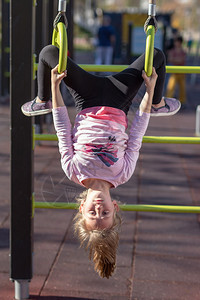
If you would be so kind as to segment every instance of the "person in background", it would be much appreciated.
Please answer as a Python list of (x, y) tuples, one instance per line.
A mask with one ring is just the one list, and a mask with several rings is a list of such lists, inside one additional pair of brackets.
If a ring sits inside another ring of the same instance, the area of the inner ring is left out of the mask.
[(116, 38), (115, 36), (115, 32), (113, 26), (111, 26), (111, 20), (109, 16), (104, 16), (102, 26), (99, 28), (97, 36), (98, 42), (97, 41), (96, 55), (95, 62), (97, 65), (101, 65), (103, 64), (108, 65), (112, 64), (113, 59), (113, 55)]
[[(168, 82), (167, 89), (167, 93), (166, 91), (167, 97), (173, 98), (174, 97), (176, 85), (179, 89), (179, 98), (182, 104), (186, 104), (186, 79), (185, 74), (178, 74), (174, 73), (176, 74), (171, 74)], [(174, 39), (174, 46), (173, 48), (169, 50), (168, 56), (168, 60), (169, 64), (176, 66), (184, 66), (186, 63), (186, 53), (183, 48), (182, 43), (183, 43), (183, 39), (180, 35)]]
[(192, 47), (193, 43), (193, 41), (191, 33), (190, 33), (187, 43), (188, 54), (191, 54)]

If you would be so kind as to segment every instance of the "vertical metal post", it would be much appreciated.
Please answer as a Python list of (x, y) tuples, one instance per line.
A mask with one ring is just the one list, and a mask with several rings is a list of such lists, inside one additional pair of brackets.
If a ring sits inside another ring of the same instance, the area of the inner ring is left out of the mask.
[(196, 109), (196, 131), (195, 132), (196, 136), (200, 136), (200, 105), (198, 105)]
[(132, 42), (132, 33), (134, 28), (132, 22), (129, 22), (128, 27), (128, 38), (127, 53), (127, 63), (130, 64), (132, 60), (132, 45), (133, 47)]
[(24, 299), (28, 299), (29, 297), (29, 282), (26, 281), (28, 280), (15, 280), (15, 299), (19, 300)]
[(74, 6), (74, 2), (73, 0), (69, 0), (67, 5), (66, 14), (68, 21), (68, 47), (71, 58), (72, 56), (72, 59), (74, 54), (73, 39), (74, 23), (73, 18)]
[(48, 24), (48, 0), (42, 0), (42, 28), (41, 28), (43, 35), (43, 39), (44, 45), (47, 45), (48, 43), (48, 29), (49, 31)]
[[(43, 7), (44, 2), (42, 1), (37, 1), (36, 11), (36, 15), (35, 34), (35, 49), (34, 54), (36, 55), (36, 59), (37, 63), (39, 59), (39, 54), (42, 48), (45, 46), (44, 41), (44, 36), (43, 31), (42, 29), (44, 28), (43, 23)], [(44, 116), (36, 116), (35, 119), (35, 131), (38, 133), (42, 133), (42, 126), (44, 118)], [(35, 84), (35, 96), (37, 93), (37, 84)], [(36, 83), (36, 80), (35, 81)]]
[(54, 12), (54, 2), (56, 1), (52, 0), (49, 0), (48, 3), (48, 30), (49, 28), (48, 33), (48, 44), (51, 44), (52, 42), (52, 36), (53, 26), (53, 22), (55, 17)]
[(9, 54), (10, 50), (9, 45), (9, 5), (10, 7), (9, 1), (3, 0), (1, 0), (1, 6), (2, 10), (1, 21), (2, 32), (1, 51), (1, 83), (0, 88), (1, 86), (1, 95), (6, 97), (9, 93)]
[(43, 37), (42, 27), (43, 28), (42, 24), (43, 14), (43, 2), (41, 1), (37, 1), (36, 14), (35, 38), (35, 53), (37, 57), (37, 61), (38, 61), (38, 57), (41, 50), (44, 46)]
[(11, 48), (10, 59), (10, 73), (11, 117), (11, 222), (10, 245), (10, 277), (15, 283), (15, 299), (25, 299), (29, 297), (29, 282), (32, 277), (32, 241), (33, 221), (32, 214), (33, 170), (32, 133), (32, 118), (25, 117), (21, 111), (21, 105), (32, 98), (33, 84), (32, 75), (33, 31), (32, 33), (33, 21), (33, 1), (21, 0), (10, 0), (10, 44)]

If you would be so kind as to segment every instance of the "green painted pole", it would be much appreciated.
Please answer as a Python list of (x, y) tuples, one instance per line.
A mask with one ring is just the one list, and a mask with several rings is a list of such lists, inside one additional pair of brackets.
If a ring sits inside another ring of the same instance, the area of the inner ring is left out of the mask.
[(200, 213), (200, 207), (198, 206), (184, 206), (166, 205), (141, 205), (138, 204), (134, 205), (120, 205), (120, 209), (124, 211), (138, 211), (149, 212), (153, 212), (178, 213)]
[(34, 134), (34, 137), (35, 141), (58, 141), (58, 139), (56, 135), (54, 134)]
[[(165, 205), (155, 205), (135, 204), (128, 204), (126, 205), (119, 205), (120, 209), (123, 211), (136, 211), (151, 212), (180, 213), (200, 213), (200, 206), (185, 206)], [(74, 203), (63, 203), (39, 202), (35, 202), (34, 204), (34, 208), (45, 209), (78, 209), (79, 205), (80, 204)]]
[(49, 202), (34, 202), (33, 208), (34, 206), (34, 208), (47, 209), (78, 209), (79, 205), (76, 203), (62, 203), (57, 202), (53, 203)]
[(178, 144), (200, 144), (200, 137), (188, 137), (164, 136), (144, 136), (143, 141), (145, 143), (161, 143)]
[[(106, 65), (80, 64), (79, 66), (88, 72), (120, 72), (129, 67), (129, 65)], [(198, 66), (166, 66), (166, 73), (187, 74), (194, 74), (192, 73), (200, 74), (200, 67)], [(35, 64), (34, 68), (37, 70), (38, 64)]]
[[(80, 64), (79, 66), (85, 70), (89, 72), (120, 72), (129, 67), (128, 65), (94, 65)], [(185, 74), (200, 73), (200, 67), (198, 66), (166, 66), (166, 72), (169, 73), (183, 73)]]
[[(200, 144), (200, 137), (189, 137), (163, 136), (144, 136), (143, 141), (143, 143), (163, 143), (180, 144)], [(38, 141), (56, 141), (58, 140), (56, 135), (54, 134), (34, 134), (34, 139)]]
[(146, 35), (147, 35), (146, 40), (145, 61), (144, 69), (148, 77), (152, 75), (153, 64), (154, 50), (154, 43), (155, 31), (155, 27), (153, 25), (149, 25), (147, 28)]
[(182, 73), (186, 74), (187, 72), (187, 74), (196, 73), (200, 73), (200, 67), (198, 66), (166, 66), (166, 72), (169, 73)]

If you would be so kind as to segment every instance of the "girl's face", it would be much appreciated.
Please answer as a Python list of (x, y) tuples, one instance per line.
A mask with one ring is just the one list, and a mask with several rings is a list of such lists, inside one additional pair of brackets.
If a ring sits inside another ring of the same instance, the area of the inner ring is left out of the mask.
[(113, 224), (115, 212), (119, 210), (118, 206), (116, 202), (111, 200), (110, 194), (106, 193), (105, 195), (103, 191), (99, 191), (94, 190), (90, 191), (89, 190), (86, 200), (81, 203), (80, 207), (80, 211), (83, 215), (85, 219), (86, 226), (88, 230), (111, 228)]

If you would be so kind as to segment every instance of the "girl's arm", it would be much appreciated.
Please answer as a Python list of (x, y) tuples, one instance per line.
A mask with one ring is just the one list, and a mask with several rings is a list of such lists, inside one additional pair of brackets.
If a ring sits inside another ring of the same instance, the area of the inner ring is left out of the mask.
[(52, 102), (53, 108), (56, 108), (60, 107), (65, 106), (60, 90), (60, 84), (63, 78), (67, 76), (67, 75), (66, 71), (60, 74), (58, 72), (58, 64), (53, 70), (52, 68), (51, 75), (51, 82), (52, 98)]
[(140, 107), (140, 112), (144, 113), (142, 112), (150, 113), (152, 104), (152, 101), (154, 93), (155, 86), (157, 78), (158, 77), (156, 73), (155, 68), (153, 68), (152, 73), (152, 74), (149, 78), (143, 70), (142, 75), (142, 76), (144, 80), (146, 88), (146, 92), (141, 102)]
[(131, 177), (134, 171), (139, 155), (139, 151), (141, 147), (142, 143), (142, 140), (148, 126), (149, 121), (150, 117), (150, 113), (151, 109), (154, 90), (157, 78), (157, 75), (154, 68), (151, 76), (149, 78), (143, 70), (142, 76), (143, 76), (146, 87), (146, 92), (144, 96), (140, 105), (139, 112), (138, 110), (136, 114), (130, 129), (129, 136), (129, 138), (125, 155), (125, 167), (127, 178)]
[(61, 156), (61, 163), (62, 167), (68, 178), (72, 179), (73, 174), (72, 167), (72, 160), (74, 153), (73, 149), (72, 134), (72, 128), (71, 124), (66, 107), (63, 100), (60, 90), (60, 84), (62, 79), (66, 76), (66, 72), (59, 74), (58, 71), (58, 66), (51, 70), (51, 85), (52, 93), (53, 115), (53, 119), (54, 125), (58, 139), (58, 143), (59, 149)]

